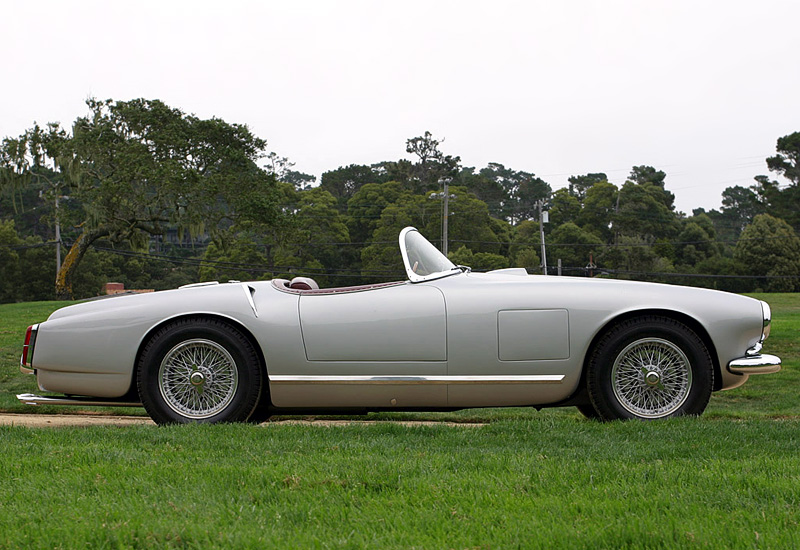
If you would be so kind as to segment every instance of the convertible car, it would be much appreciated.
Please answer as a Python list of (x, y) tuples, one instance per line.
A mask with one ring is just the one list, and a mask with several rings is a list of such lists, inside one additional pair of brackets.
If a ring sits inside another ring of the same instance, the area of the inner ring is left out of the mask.
[(639, 282), (528, 275), (524, 269), (503, 269), (480, 274), (453, 264), (413, 227), (400, 232), (399, 243), (408, 281), (324, 289), (308, 278), (254, 282), (202, 283), (150, 294), (121, 296), (73, 305), (55, 311), (48, 320), (27, 328), (20, 370), (36, 376), (40, 389), (63, 396), (19, 395), (24, 403), (143, 406), (156, 423), (262, 421), (276, 413), (363, 412), (385, 410), (450, 410), (473, 407), (530, 406), (534, 407), (575, 406), (587, 417), (602, 419), (652, 419), (702, 414), (713, 391), (736, 388), (753, 374), (778, 372), (781, 359), (760, 352), (770, 330), (771, 310), (764, 301), (718, 291)]

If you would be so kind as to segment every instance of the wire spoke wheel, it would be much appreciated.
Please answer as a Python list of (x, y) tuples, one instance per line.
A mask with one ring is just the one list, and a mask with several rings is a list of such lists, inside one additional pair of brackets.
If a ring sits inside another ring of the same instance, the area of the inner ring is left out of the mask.
[(630, 413), (643, 418), (661, 418), (678, 411), (687, 399), (692, 388), (692, 371), (691, 364), (686, 354), (674, 343), (660, 338), (646, 337), (635, 341), (626, 346), (618, 355), (611, 370), (611, 385), (615, 396), (621, 406)]
[(195, 338), (180, 342), (167, 352), (160, 364), (158, 372), (158, 386), (162, 397), (169, 408), (180, 415), (193, 419), (202, 419), (211, 417), (226, 409), (234, 399), (239, 383), (239, 372), (235, 361), (231, 355), (222, 345), (207, 339)]

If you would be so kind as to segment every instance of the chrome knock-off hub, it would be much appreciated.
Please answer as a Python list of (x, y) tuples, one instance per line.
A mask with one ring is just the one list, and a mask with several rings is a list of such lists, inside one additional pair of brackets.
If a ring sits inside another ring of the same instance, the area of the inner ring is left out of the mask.
[(202, 372), (198, 371), (194, 371), (190, 376), (190, 382), (193, 386), (197, 387), (202, 386), (205, 382), (205, 377)]

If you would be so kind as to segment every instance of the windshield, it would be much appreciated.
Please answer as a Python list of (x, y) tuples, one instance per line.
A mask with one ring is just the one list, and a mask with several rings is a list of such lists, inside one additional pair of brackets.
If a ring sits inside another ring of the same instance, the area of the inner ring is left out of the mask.
[(407, 227), (400, 233), (400, 245), (404, 263), (409, 279), (414, 282), (441, 277), (461, 271), (455, 265), (413, 227)]

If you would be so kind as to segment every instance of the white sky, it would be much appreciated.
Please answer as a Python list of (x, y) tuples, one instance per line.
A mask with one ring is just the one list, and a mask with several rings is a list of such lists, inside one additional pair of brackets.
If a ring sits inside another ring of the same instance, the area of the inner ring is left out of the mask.
[(158, 99), (192, 114), (246, 124), (276, 152), (296, 162), (295, 169), (316, 175), (349, 163), (368, 164), (405, 157), (405, 139), (431, 131), (447, 154), (460, 155), (465, 166), (484, 167), (489, 161), (536, 173), (556, 188), (564, 186), (569, 175), (605, 171), (613, 182), (621, 185), (633, 165), (649, 164), (665, 171), (679, 210), (719, 207), (724, 187), (751, 184), (753, 176), (768, 173), (763, 159), (774, 153), (776, 138), (800, 130), (800, 31), (800, 3), (796, 0), (700, 0), (402, 1), (113, 1), (0, 0), (0, 46), (3, 52), (0, 79), (0, 137), (17, 136), (35, 122), (59, 121), (67, 126), (86, 111), (85, 98)]

